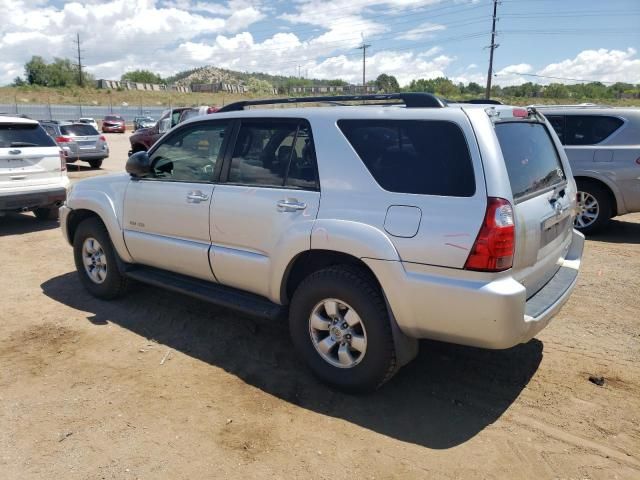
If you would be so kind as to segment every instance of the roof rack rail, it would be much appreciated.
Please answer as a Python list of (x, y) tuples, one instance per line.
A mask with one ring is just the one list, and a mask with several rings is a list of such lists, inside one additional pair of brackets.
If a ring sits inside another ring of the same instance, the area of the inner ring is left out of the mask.
[(604, 104), (586, 103), (582, 103), (578, 104), (538, 104), (530, 105), (538, 109), (553, 108), (574, 108), (578, 109), (597, 108), (612, 108), (612, 106)]
[(270, 99), (248, 100), (231, 103), (221, 108), (217, 113), (221, 113), (235, 111), (240, 111), (245, 109), (245, 107), (252, 106), (278, 104), (307, 103), (331, 103), (347, 101), (362, 101), (373, 100), (377, 101), (390, 100), (398, 100), (401, 102), (391, 103), (389, 105), (404, 103), (407, 108), (442, 108), (447, 106), (446, 102), (433, 94), (417, 92), (409, 93), (374, 94), (358, 95), (318, 96), (310, 97), (293, 97)]
[(501, 101), (493, 99), (488, 99), (477, 98), (473, 99), (451, 100), (447, 99), (446, 101), (447, 103), (466, 104), (475, 104), (498, 105), (504, 105)]

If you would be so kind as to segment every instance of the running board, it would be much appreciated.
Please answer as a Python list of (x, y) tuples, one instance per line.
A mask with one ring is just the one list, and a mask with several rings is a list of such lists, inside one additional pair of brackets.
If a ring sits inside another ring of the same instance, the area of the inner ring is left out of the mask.
[(190, 296), (227, 308), (232, 309), (247, 315), (270, 319), (283, 318), (286, 311), (285, 307), (274, 303), (264, 297), (236, 289), (175, 273), (151, 267), (137, 265), (124, 268), (124, 273), (127, 277), (144, 283), (163, 288)]

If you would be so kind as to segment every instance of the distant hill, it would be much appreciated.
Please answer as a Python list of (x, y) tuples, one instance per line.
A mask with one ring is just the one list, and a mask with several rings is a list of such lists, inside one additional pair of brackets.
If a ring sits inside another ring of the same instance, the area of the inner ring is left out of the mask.
[(258, 72), (242, 72), (229, 70), (211, 66), (205, 66), (198, 68), (180, 72), (166, 79), (168, 84), (176, 84), (182, 86), (187, 86), (200, 83), (206, 84), (224, 82), (222, 83), (244, 84), (248, 84), (251, 79), (265, 81), (276, 87), (291, 85), (347, 85), (346, 81), (338, 80), (304, 79), (296, 77), (274, 75)]

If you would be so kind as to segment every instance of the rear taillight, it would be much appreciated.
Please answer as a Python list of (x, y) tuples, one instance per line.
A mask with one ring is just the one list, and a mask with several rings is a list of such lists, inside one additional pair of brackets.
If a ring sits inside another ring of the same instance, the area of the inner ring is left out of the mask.
[(55, 141), (58, 143), (66, 143), (71, 142), (73, 141), (71, 137), (67, 136), (59, 136), (55, 138)]
[(466, 262), (464, 268), (468, 270), (485, 271), (493, 272), (506, 270), (512, 267), (515, 247), (515, 234), (513, 209), (509, 201), (501, 198), (489, 197), (485, 217), (479, 233)]
[(103, 135), (102, 134), (99, 138), (100, 140), (106, 142), (106, 137)]
[(59, 151), (60, 163), (60, 169), (61, 171), (65, 171), (67, 170), (66, 159), (64, 154), (62, 150)]

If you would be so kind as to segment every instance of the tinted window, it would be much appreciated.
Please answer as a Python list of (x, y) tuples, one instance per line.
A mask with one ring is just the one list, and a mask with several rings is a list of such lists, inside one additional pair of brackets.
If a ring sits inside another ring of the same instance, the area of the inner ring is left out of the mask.
[(109, 115), (107, 116), (105, 116), (105, 120), (108, 121), (123, 121), (123, 118), (119, 116)]
[(59, 127), (63, 135), (78, 136), (85, 136), (100, 135), (94, 127), (90, 125), (80, 124), (76, 124), (72, 125), (66, 125)]
[(567, 115), (566, 120), (564, 145), (591, 145), (599, 143), (607, 138), (621, 126), (624, 122), (620, 119), (615, 117), (595, 115), (590, 116), (582, 115)]
[(444, 121), (392, 120), (339, 120), (338, 125), (367, 168), (381, 187), (388, 191), (406, 193), (465, 197), (474, 195), (475, 183), (473, 167), (464, 135), (458, 126), (453, 123)]
[(497, 123), (495, 128), (506, 165), (514, 199), (520, 198), (564, 181), (565, 177), (559, 158), (547, 129), (543, 124), (528, 122)]
[(227, 123), (209, 123), (194, 125), (176, 132), (160, 145), (151, 156), (152, 167), (155, 178), (176, 181), (197, 182), (212, 181), (215, 168), (220, 155)]
[[(317, 188), (316, 173), (316, 160), (314, 144), (311, 135), (310, 128), (306, 125), (301, 125), (298, 130), (296, 136), (295, 141), (291, 150), (291, 155), (289, 167), (285, 185), (295, 187), (312, 189)], [(285, 144), (279, 147), (279, 153), (284, 149), (283, 156), (286, 151)]]
[(14, 124), (0, 123), (0, 148), (42, 146), (54, 146), (57, 144), (54, 141), (39, 124)]
[(550, 123), (555, 131), (561, 142), (564, 144), (565, 142), (564, 138), (565, 118), (564, 116), (548, 116), (547, 118)]
[(316, 188), (315, 159), (313, 144), (308, 125), (295, 121), (287, 122), (263, 120), (243, 121), (236, 142), (231, 162), (228, 181), (232, 183), (280, 187), (285, 186), (304, 188)]

